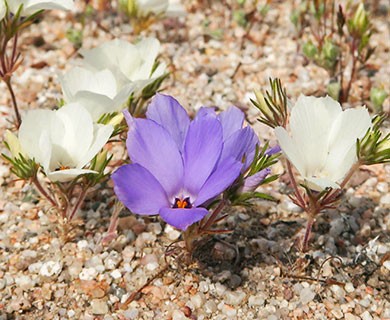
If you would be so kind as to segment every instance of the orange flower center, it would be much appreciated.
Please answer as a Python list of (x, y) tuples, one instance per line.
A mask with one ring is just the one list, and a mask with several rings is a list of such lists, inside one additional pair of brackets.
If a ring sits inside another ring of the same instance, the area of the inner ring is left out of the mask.
[(190, 202), (190, 198), (188, 197), (184, 199), (176, 198), (174, 203), (173, 208), (192, 208), (192, 206)]

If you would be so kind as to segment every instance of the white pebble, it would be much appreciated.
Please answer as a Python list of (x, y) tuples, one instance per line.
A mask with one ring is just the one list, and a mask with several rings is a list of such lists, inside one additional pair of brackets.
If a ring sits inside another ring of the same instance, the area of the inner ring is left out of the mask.
[(344, 286), (346, 292), (350, 293), (354, 292), (355, 289), (352, 283), (351, 282), (347, 282), (349, 283), (346, 283), (345, 288)]
[(228, 291), (226, 294), (225, 299), (226, 303), (230, 304), (231, 305), (239, 305), (243, 301), (246, 296), (245, 292), (241, 291)]
[(120, 270), (116, 269), (110, 273), (111, 277), (115, 279), (117, 279), (121, 278), (122, 275), (121, 274)]
[(69, 309), (67, 313), (68, 317), (72, 318), (71, 317), (75, 316), (75, 311), (71, 309), (70, 311)]
[(265, 300), (261, 295), (252, 295), (254, 296), (250, 296), (248, 300), (248, 305), (251, 307), (257, 306), (261, 307), (264, 306)]
[(315, 295), (315, 292), (312, 291), (310, 287), (309, 287), (301, 290), (300, 295), (300, 302), (304, 305), (308, 304), (310, 302), (314, 299)]
[(40, 271), (40, 275), (44, 276), (49, 277), (60, 274), (62, 267), (61, 263), (54, 261), (48, 261), (42, 264)]
[(34, 282), (29, 276), (23, 275), (19, 277), (16, 277), (15, 280), (15, 284), (20, 288), (25, 291), (29, 290), (29, 289), (33, 288), (35, 283)]
[(362, 320), (371, 320), (373, 319), (371, 315), (368, 311), (364, 311), (366, 312), (363, 312), (360, 316)]
[(92, 280), (96, 277), (98, 273), (96, 269), (94, 268), (83, 268), (79, 275), (79, 278), (82, 280)]
[(42, 266), (42, 262), (35, 262), (37, 263), (30, 264), (28, 267), (28, 269), (30, 273), (34, 273), (36, 274), (40, 272)]
[(215, 302), (211, 300), (207, 301), (204, 305), (204, 311), (209, 314), (211, 314), (217, 311), (217, 306)]
[(188, 319), (184, 314), (182, 311), (178, 310), (174, 310), (172, 314), (172, 320), (186, 320)]
[(130, 320), (137, 319), (139, 314), (139, 311), (136, 309), (129, 309), (131, 310), (126, 310), (124, 313), (125, 318)]
[(191, 297), (191, 299), (190, 299), (193, 304), (195, 308), (199, 308), (203, 305), (206, 300), (206, 299), (203, 293), (200, 292)]
[(77, 246), (80, 251), (88, 248), (89, 246), (88, 241), (86, 240), (81, 240), (77, 242)]

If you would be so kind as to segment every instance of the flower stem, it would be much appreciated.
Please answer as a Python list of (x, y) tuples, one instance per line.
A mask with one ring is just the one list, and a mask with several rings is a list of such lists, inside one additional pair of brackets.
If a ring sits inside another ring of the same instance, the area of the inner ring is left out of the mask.
[(16, 122), (17, 128), (17, 129), (20, 127), (21, 123), (21, 117), (19, 112), (17, 103), (14, 91), (13, 90), (11, 82), (11, 77), (7, 78), (9, 79), (4, 80), (10, 93), (13, 106), (16, 118), (17, 124)]
[(202, 225), (200, 225), (199, 230), (200, 232), (205, 231), (206, 231), (210, 228), (217, 218), (219, 214), (222, 210), (226, 204), (226, 200), (224, 199), (221, 200), (221, 201), (212, 213), (211, 215), (206, 222)]
[(302, 252), (306, 252), (308, 248), (308, 243), (310, 238), (312, 227), (315, 221), (314, 217), (311, 214), (308, 219), (304, 236), (302, 243), (302, 247), (301, 248)]
[(287, 168), (290, 180), (294, 190), (295, 195), (300, 206), (303, 210), (306, 210), (306, 206), (302, 196), (298, 188), (295, 178), (294, 173), (293, 175), (291, 164), (289, 160), (287, 160)]
[(54, 199), (49, 194), (47, 190), (45, 190), (45, 189), (39, 181), (37, 177), (33, 177), (32, 179), (32, 183), (36, 186), (37, 190), (55, 207), (58, 207), (58, 205)]
[(83, 189), (80, 194), (78, 198), (77, 199), (76, 203), (73, 207), (70, 214), (68, 216), (68, 221), (71, 221), (81, 206), (87, 194), (87, 192), (90, 186), (90, 184), (87, 184)]

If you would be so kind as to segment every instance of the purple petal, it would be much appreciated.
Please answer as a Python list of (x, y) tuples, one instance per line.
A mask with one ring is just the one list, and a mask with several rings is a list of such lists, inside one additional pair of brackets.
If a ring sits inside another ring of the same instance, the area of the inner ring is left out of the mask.
[(204, 208), (192, 208), (188, 209), (172, 208), (161, 208), (160, 213), (161, 218), (166, 222), (171, 225), (178, 229), (182, 230), (186, 230), (192, 224), (199, 221), (208, 214), (208, 210)]
[(186, 134), (190, 123), (190, 120), (186, 111), (179, 103), (177, 100), (170, 96), (161, 94), (156, 94), (152, 101), (149, 105), (148, 109), (146, 113), (147, 118), (153, 120), (159, 124), (167, 130), (177, 144), (180, 150), (182, 151)]
[(203, 185), (212, 172), (220, 156), (223, 147), (222, 136), (222, 128), (220, 122), (215, 118), (207, 116), (192, 122), (190, 125), (187, 135), (184, 148), (184, 186), (186, 190), (192, 194), (192, 196), (196, 196)]
[(121, 167), (112, 174), (112, 178), (114, 182), (114, 190), (118, 198), (128, 209), (137, 214), (148, 215), (153, 215), (158, 214), (161, 207), (165, 207), (170, 205), (166, 194), (162, 186), (152, 174), (146, 169), (138, 164), (129, 164)]
[(202, 117), (207, 116), (217, 117), (216, 113), (214, 108), (210, 107), (201, 107), (198, 111), (196, 115), (195, 120), (201, 119)]
[(130, 158), (133, 163), (138, 163), (148, 170), (160, 183), (169, 197), (175, 194), (182, 187), (183, 169), (183, 165), (182, 158), (176, 143), (167, 131), (161, 126), (152, 120), (142, 119), (134, 119), (135, 125), (129, 130), (126, 144)]
[(198, 206), (202, 204), (206, 201), (220, 194), (225, 190), (236, 180), (240, 173), (242, 167), (242, 163), (233, 158), (226, 158), (222, 163), (220, 162), (215, 170), (207, 180), (200, 190), (197, 198), (194, 203), (195, 206)]
[(262, 182), (271, 172), (271, 169), (267, 168), (262, 170), (251, 176), (247, 177), (244, 181), (244, 183), (240, 191), (242, 193), (253, 192)]
[(239, 109), (236, 107), (232, 106), (227, 109), (227, 110), (220, 113), (218, 117), (222, 125), (223, 129), (223, 133), (224, 141), (233, 134), (233, 133), (242, 128), (244, 119), (244, 113)]
[(242, 161), (245, 154), (245, 164), (243, 168), (244, 171), (249, 167), (253, 160), (256, 150), (256, 146), (259, 142), (258, 138), (251, 127), (245, 127), (234, 132), (224, 143), (224, 147), (222, 152), (220, 162), (227, 158), (232, 157), (238, 161)]
[(122, 112), (129, 128), (133, 127), (135, 125), (134, 123), (134, 119), (130, 113), (127, 109), (123, 110)]
[(277, 153), (281, 152), (281, 149), (279, 145), (276, 145), (276, 146), (269, 148), (266, 150), (265, 154), (269, 156), (273, 155)]

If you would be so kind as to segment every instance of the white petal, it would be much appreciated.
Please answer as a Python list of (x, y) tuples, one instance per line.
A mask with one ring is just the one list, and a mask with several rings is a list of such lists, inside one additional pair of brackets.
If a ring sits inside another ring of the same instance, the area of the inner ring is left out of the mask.
[(42, 9), (47, 10), (55, 9), (66, 10), (72, 10), (74, 7), (74, 0), (55, 0), (50, 1), (46, 0), (42, 1), (43, 0), (12, 0), (8, 1), (10, 12), (16, 13), (18, 9), (20, 4), (23, 3), (22, 16), (30, 15)]
[(321, 191), (327, 188), (330, 188), (337, 189), (341, 187), (338, 184), (331, 180), (326, 178), (316, 178), (312, 177), (310, 178), (306, 178), (305, 181), (306, 186), (313, 190), (321, 192), (319, 191)]
[(306, 171), (302, 156), (299, 151), (299, 149), (297, 145), (294, 140), (290, 137), (285, 129), (281, 127), (276, 127), (275, 130), (275, 134), (278, 140), (280, 146), (282, 150), (289, 160), (296, 168), (300, 173), (302, 175), (304, 175), (305, 170)]
[(103, 147), (107, 142), (111, 135), (113, 131), (113, 127), (110, 125), (95, 125), (94, 128), (94, 138), (92, 143), (88, 149), (84, 154), (77, 167), (80, 168), (84, 167)]
[(329, 153), (325, 169), (339, 179), (343, 177), (357, 160), (356, 151), (356, 142), (358, 138), (362, 138), (370, 127), (371, 125), (371, 120), (368, 112), (366, 108), (360, 107), (362, 108), (348, 109), (341, 113), (334, 121), (329, 137)]
[(56, 112), (57, 117), (61, 119), (65, 128), (65, 134), (61, 146), (65, 149), (72, 159), (74, 165), (79, 164), (84, 155), (91, 145), (93, 140), (93, 124), (92, 119), (87, 110), (77, 103), (73, 103), (64, 106)]
[(184, 7), (180, 2), (179, 0), (170, 0), (169, 3), (169, 5), (166, 11), (166, 16), (171, 17), (180, 17), (185, 16), (187, 12), (186, 11)]
[(136, 44), (136, 46), (138, 53), (142, 60), (139, 66), (135, 72), (131, 76), (131, 80), (134, 81), (142, 79), (149, 79), (151, 76), (151, 72), (159, 51), (160, 47), (160, 42), (155, 38), (145, 38)]
[(316, 175), (319, 170), (324, 167), (326, 160), (328, 149), (328, 142), (329, 132), (334, 120), (338, 114), (342, 112), (340, 104), (329, 97), (322, 98), (308, 97), (301, 95), (291, 112), (290, 127), (293, 139), (296, 143), (296, 147), (299, 148), (302, 159), (305, 165), (305, 172), (301, 173), (306, 177)]
[(53, 171), (48, 173), (47, 175), (50, 180), (54, 182), (58, 181), (59, 182), (65, 182), (73, 180), (75, 178), (80, 175), (90, 173), (97, 173), (96, 171), (83, 169), (64, 169), (66, 170)]
[(117, 92), (116, 80), (114, 76), (110, 70), (106, 69), (99, 71), (94, 72), (90, 70), (83, 68), (79, 67), (75, 67), (64, 74), (61, 80), (62, 89), (65, 97), (65, 101), (69, 102), (73, 102), (77, 93), (81, 91), (85, 91), (100, 94), (106, 96), (113, 99)]
[(18, 136), (22, 148), (27, 154), (30, 158), (34, 158), (38, 163), (43, 164), (45, 157), (42, 153), (39, 143), (43, 131), (49, 130), (52, 117), (54, 116), (54, 112), (49, 110), (30, 110), (22, 119), (22, 123), (20, 127)]

